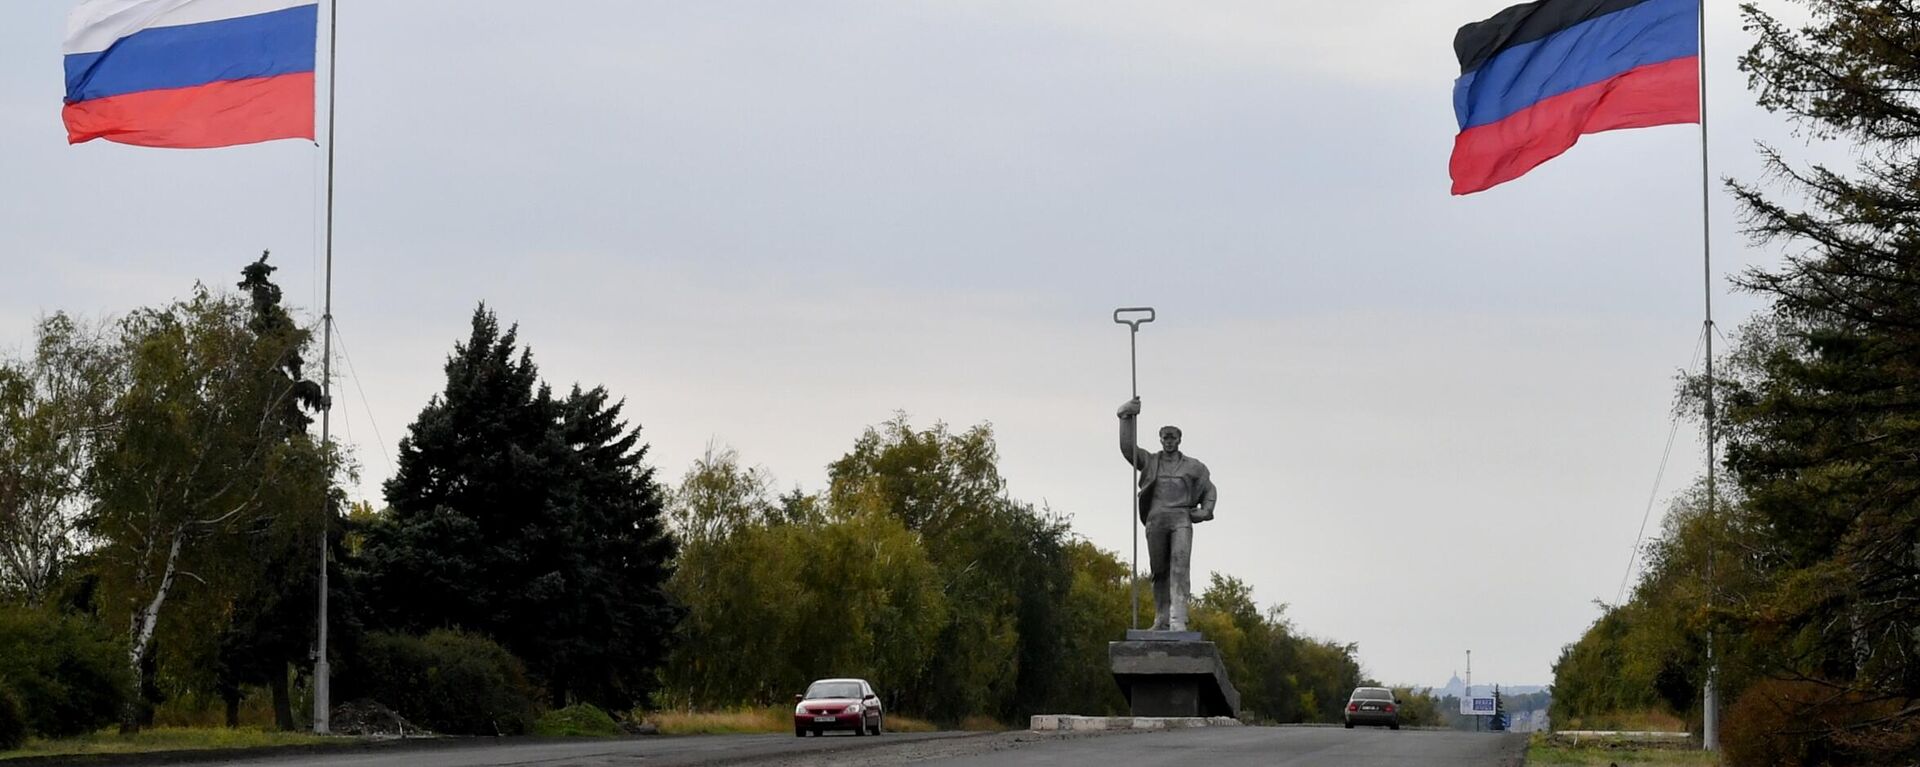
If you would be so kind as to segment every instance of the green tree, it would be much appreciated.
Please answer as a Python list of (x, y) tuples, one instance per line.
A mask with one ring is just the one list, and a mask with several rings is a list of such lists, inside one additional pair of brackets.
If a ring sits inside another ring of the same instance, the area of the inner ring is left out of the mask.
[(367, 600), (381, 625), (416, 632), (449, 626), (485, 633), (525, 660), (557, 708), (574, 697), (609, 708), (627, 708), (646, 695), (681, 612), (665, 593), (676, 545), (664, 527), (662, 494), (644, 460), (646, 448), (603, 389), (575, 390), (558, 400), (540, 379), (530, 351), (518, 348), (516, 327), (501, 333), (495, 316), (483, 306), (475, 311), (469, 340), (457, 345), (446, 366), (447, 388), (428, 403), (401, 442), (397, 472), (384, 488), (391, 510), (367, 529), (359, 563)]
[(812, 505), (796, 496), (774, 500), (764, 470), (741, 467), (734, 451), (713, 448), (687, 473), (674, 497), (674, 519), (688, 537), (672, 589), (689, 608), (684, 640), (663, 673), (671, 703), (713, 708), (742, 704), (763, 705), (785, 700), (815, 678), (842, 675), (868, 677), (898, 711), (900, 691), (922, 675), (949, 617), (938, 574), (920, 543), (897, 519), (871, 511), (831, 521), (790, 509)]
[(806, 670), (792, 668), (780, 644), (788, 626), (802, 617), (795, 611), (801, 597), (794, 571), (797, 554), (775, 539), (764, 523), (774, 504), (764, 470), (742, 466), (736, 451), (709, 443), (705, 454), (688, 470), (670, 496), (669, 518), (683, 548), (669, 587), (689, 612), (680, 627), (684, 638), (662, 670), (665, 686), (662, 698), (668, 705), (713, 708), (746, 704), (763, 705), (775, 702)]
[(0, 596), (36, 605), (43, 603), (57, 585), (62, 569), (77, 552), (76, 525), (91, 497), (86, 484), (87, 469), (108, 426), (108, 404), (123, 384), (119, 362), (97, 330), (60, 313), (38, 322), (32, 354), (25, 359), (0, 359)]
[[(1129, 569), (1115, 555), (1071, 536), (1060, 519), (1011, 497), (1001, 477), (991, 431), (983, 425), (957, 433), (942, 425), (917, 430), (902, 415), (865, 431), (847, 454), (829, 466), (829, 489), (819, 497), (796, 491), (775, 498), (767, 472), (743, 465), (734, 451), (712, 445), (687, 473), (673, 495), (671, 518), (686, 543), (671, 588), (689, 607), (684, 640), (663, 672), (665, 705), (707, 708), (781, 702), (814, 677), (865, 676), (879, 688), (890, 709), (950, 722), (981, 715), (1007, 721), (1041, 710), (1123, 714), (1127, 707), (1108, 665), (1108, 643), (1120, 638), (1129, 624)], [(1261, 613), (1247, 583), (1218, 573), (1194, 607), (1194, 623), (1219, 645), (1245, 700), (1272, 700), (1281, 721), (1333, 721), (1361, 676), (1354, 646), (1295, 636), (1278, 608)]]
[(923, 430), (914, 429), (903, 414), (862, 434), (850, 452), (829, 466), (828, 513), (840, 519), (878, 512), (894, 518), (921, 537), (944, 582), (950, 615), (930, 664), (922, 676), (899, 692), (908, 707), (948, 721), (982, 713), (1012, 721), (1037, 711), (1063, 682), (1056, 662), (1064, 650), (1061, 607), (1072, 586), (1065, 523), (1009, 496), (998, 470), (998, 455), (990, 427), (981, 425), (956, 434), (942, 424)]
[(539, 660), (553, 708), (563, 708), (574, 698), (606, 708), (625, 710), (647, 700), (657, 685), (656, 670), (666, 658), (685, 608), (672, 599), (667, 587), (673, 573), (678, 544), (666, 526), (664, 492), (644, 461), (648, 447), (640, 442), (640, 429), (623, 421), (624, 402), (611, 402), (604, 387), (583, 390), (576, 385), (561, 404), (555, 462), (562, 466), (561, 483), (554, 493), (552, 515), (561, 527), (558, 567), (547, 577), (559, 587), (545, 608), (550, 622), (531, 657)]
[[(83, 531), (99, 542), (97, 565), (107, 603), (122, 616), (129, 634), (128, 668), (150, 687), (155, 636), (170, 613), (165, 609), (183, 578), (197, 587), (194, 598), (211, 600), (247, 574), (248, 537), (271, 513), (320, 496), (327, 479), (321, 448), (283, 417), (288, 402), (297, 400), (299, 385), (284, 374), (285, 361), (303, 348), (306, 334), (296, 331), (269, 336), (251, 329), (249, 308), (238, 299), (198, 288), (190, 299), (164, 307), (136, 310), (119, 324), (114, 352), (124, 361), (127, 385), (111, 403), (112, 419), (88, 473), (95, 503), (82, 518)], [(177, 627), (182, 643), (212, 644), (214, 637), (198, 621)], [(137, 704), (129, 706), (122, 724), (132, 730), (142, 717)]]
[(0, 689), (9, 691), (19, 705), (29, 730), (43, 737), (70, 737), (91, 732), (114, 722), (131, 692), (131, 680), (124, 662), (125, 647), (93, 619), (57, 614), (51, 610), (0, 605)]
[[(309, 655), (316, 629), (316, 574), (313, 557), (337, 499), (315, 492), (305, 498), (276, 493), (277, 508), (252, 520), (242, 537), (240, 555), (227, 571), (231, 576), (244, 572), (244, 578), (230, 578), (234, 594), (224, 606), (226, 624), (212, 662), (216, 687), (226, 706), (226, 725), (237, 726), (243, 685), (263, 685), (269, 690), (277, 727), (289, 731), (295, 728), (288, 670)], [(312, 418), (306, 414), (324, 406), (321, 385), (305, 377), (302, 350), (311, 343), (311, 332), (299, 327), (281, 303), (282, 291), (270, 278), (274, 270), (265, 254), (242, 270), (242, 279), (237, 285), (248, 299), (248, 329), (263, 343), (291, 345), (292, 351), (280, 356), (274, 370), (292, 394), (280, 401), (270, 417), (277, 422), (272, 431), (294, 444), (306, 443)]]
[[(1669, 715), (1697, 724), (1701, 716), (1699, 694), (1706, 675), (1705, 643), (1708, 630), (1716, 625), (1705, 576), (1711, 551), (1746, 553), (1720, 558), (1714, 586), (1723, 593), (1754, 593), (1764, 577), (1766, 544), (1743, 505), (1723, 492), (1710, 515), (1703, 482), (1675, 499), (1666, 516), (1661, 536), (1645, 546), (1645, 568), (1627, 604), (1601, 606), (1604, 612), (1577, 642), (1564, 647), (1556, 664), (1552, 710), (1555, 720), (1572, 726), (1653, 712)], [(1719, 643), (1722, 688), (1743, 686), (1753, 663), (1754, 645), (1749, 636), (1724, 632)]]
[(1400, 722), (1404, 725), (1412, 727), (1429, 726), (1446, 726), (1447, 721), (1440, 708), (1442, 702), (1426, 690), (1404, 687), (1393, 687), (1394, 695), (1400, 702), (1398, 708)]
[(724, 540), (737, 531), (772, 520), (781, 506), (772, 495), (770, 475), (762, 467), (742, 467), (736, 450), (710, 443), (703, 455), (684, 476), (671, 495), (669, 514), (675, 533), (689, 554), (696, 547)]
[(1920, 277), (1920, 158), (1913, 150), (1920, 133), (1920, 64), (1913, 41), (1920, 38), (1920, 9), (1909, 3), (1874, 0), (1803, 0), (1811, 18), (1797, 29), (1748, 4), (1744, 12), (1757, 41), (1741, 62), (1763, 106), (1785, 115), (1810, 136), (1849, 143), (1853, 167), (1797, 166), (1771, 147), (1764, 150), (1771, 177), (1785, 190), (1777, 195), (1758, 184), (1733, 184), (1755, 238), (1788, 248), (1782, 267), (1749, 271), (1738, 282), (1772, 301), (1772, 310), (1743, 341), (1727, 379), (1727, 463), (1777, 564), (1766, 588), (1737, 600), (1715, 593), (1714, 606), (1769, 651), (1768, 674), (1815, 679), (1834, 688), (1834, 697), (1891, 705), (1898, 713), (1869, 726), (1824, 735), (1858, 742), (1862, 760), (1912, 760), (1920, 747), (1920, 651), (1913, 643), (1920, 624), (1920, 474), (1913, 470), (1920, 446)]
[(1074, 540), (1065, 549), (1072, 582), (1064, 601), (1060, 632), (1063, 642), (1058, 660), (1060, 677), (1058, 690), (1048, 710), (1114, 715), (1126, 714), (1127, 704), (1111, 674), (1107, 644), (1123, 636), (1130, 623), (1129, 566), (1112, 553), (1083, 540)]
[(1357, 645), (1299, 637), (1289, 637), (1287, 649), (1278, 654), (1291, 656), (1296, 670), (1292, 686), (1297, 691), (1298, 721), (1317, 722), (1336, 722), (1342, 720), (1344, 707), (1353, 688), (1360, 686), (1365, 680), (1356, 657)]

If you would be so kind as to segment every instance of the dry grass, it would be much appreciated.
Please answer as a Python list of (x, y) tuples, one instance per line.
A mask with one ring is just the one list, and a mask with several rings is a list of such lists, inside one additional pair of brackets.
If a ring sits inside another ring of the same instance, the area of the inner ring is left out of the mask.
[(1009, 726), (1002, 722), (985, 716), (971, 716), (964, 719), (960, 724), (959, 729), (972, 732), (1001, 732), (1009, 730)]
[(656, 726), (661, 734), (674, 735), (763, 733), (789, 732), (793, 729), (792, 708), (775, 706), (714, 712), (663, 711), (646, 714), (645, 721)]
[(920, 732), (934, 732), (940, 730), (937, 726), (925, 720), (901, 715), (885, 715), (884, 726), (888, 731), (913, 733)]
[(184, 750), (223, 749), (304, 745), (345, 745), (362, 742), (358, 738), (317, 736), (310, 733), (292, 732), (247, 727), (232, 729), (221, 727), (206, 728), (154, 727), (133, 735), (123, 736), (114, 731), (105, 731), (91, 735), (59, 740), (31, 739), (19, 750), (0, 752), (0, 761), (24, 757), (88, 754), (124, 754)]
[(1716, 754), (1699, 750), (1690, 744), (1640, 743), (1626, 741), (1588, 742), (1572, 746), (1566, 739), (1537, 733), (1530, 741), (1526, 763), (1530, 765), (1569, 765), (1583, 767), (1605, 767), (1612, 764), (1621, 767), (1718, 767), (1721, 763)]
[(1669, 713), (1658, 711), (1639, 711), (1635, 712), (1617, 712), (1601, 715), (1573, 718), (1568, 722), (1554, 721), (1554, 727), (1558, 730), (1648, 731), (1655, 732), (1687, 732), (1689, 727), (1685, 721)]

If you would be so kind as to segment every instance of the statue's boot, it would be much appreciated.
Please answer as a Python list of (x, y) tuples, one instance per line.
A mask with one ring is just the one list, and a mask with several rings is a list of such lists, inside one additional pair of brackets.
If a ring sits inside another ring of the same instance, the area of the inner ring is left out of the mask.
[(1151, 629), (1155, 631), (1169, 631), (1174, 616), (1170, 613), (1171, 603), (1170, 585), (1166, 577), (1156, 577), (1153, 582), (1153, 592), (1155, 600), (1155, 619)]

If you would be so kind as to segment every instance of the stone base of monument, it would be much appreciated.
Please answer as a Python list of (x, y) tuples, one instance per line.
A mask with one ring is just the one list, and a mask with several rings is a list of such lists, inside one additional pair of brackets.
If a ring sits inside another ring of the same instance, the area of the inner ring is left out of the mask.
[(1237, 718), (1240, 702), (1239, 694), (1230, 682), (1215, 643), (1201, 640), (1199, 632), (1163, 632), (1129, 630), (1127, 641), (1109, 642), (1111, 672), (1129, 702), (1130, 712), (1134, 717), (1169, 718)]
[(1152, 731), (1203, 727), (1242, 726), (1238, 720), (1226, 717), (1105, 717), (1057, 715), (1034, 715), (1030, 721), (1030, 730), (1036, 732)]

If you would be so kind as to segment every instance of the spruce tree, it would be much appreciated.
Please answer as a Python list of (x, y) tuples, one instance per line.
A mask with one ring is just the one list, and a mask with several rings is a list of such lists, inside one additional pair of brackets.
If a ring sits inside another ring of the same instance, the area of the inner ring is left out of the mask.
[(361, 558), (365, 595), (377, 624), (417, 632), (453, 626), (490, 635), (527, 663), (557, 706), (575, 698), (622, 709), (643, 699), (680, 613), (663, 591), (675, 550), (662, 521), (662, 495), (643, 459), (646, 450), (602, 389), (577, 390), (560, 400), (541, 382), (530, 350), (518, 348), (517, 327), (501, 332), (495, 316), (483, 305), (474, 313), (471, 335), (446, 362), (446, 389), (428, 403), (401, 442), (397, 474), (384, 485), (390, 512), (370, 528)]
[[(270, 692), (277, 726), (284, 731), (295, 728), (287, 669), (307, 657), (314, 639), (317, 606), (314, 554), (333, 493), (330, 488), (325, 498), (316, 492), (304, 497), (281, 497), (272, 512), (250, 521), (236, 558), (246, 570), (246, 577), (237, 579), (225, 627), (218, 640), (216, 686), (225, 702), (227, 726), (237, 726), (242, 684), (266, 685)], [(285, 380), (286, 394), (268, 407), (267, 430), (273, 438), (312, 444), (307, 430), (313, 419), (305, 412), (322, 407), (321, 385), (304, 377), (302, 351), (311, 340), (311, 333), (297, 325), (281, 302), (282, 292), (270, 277), (275, 270), (266, 253), (243, 269), (238, 287), (247, 295), (249, 308), (248, 328), (260, 342), (277, 350), (268, 375)]]
[(612, 402), (601, 386), (583, 392), (577, 385), (560, 405), (557, 445), (564, 468), (551, 513), (557, 524), (573, 531), (564, 550), (555, 553), (568, 559), (570, 576), (554, 622), (568, 628), (549, 639), (548, 688), (554, 705), (563, 705), (569, 696), (620, 710), (645, 700), (657, 684), (654, 670), (666, 656), (684, 609), (669, 598), (666, 588), (678, 548), (665, 527), (665, 494), (655, 480), (653, 469), (643, 463), (648, 447), (639, 441), (639, 428), (629, 428), (620, 416), (625, 402)]

